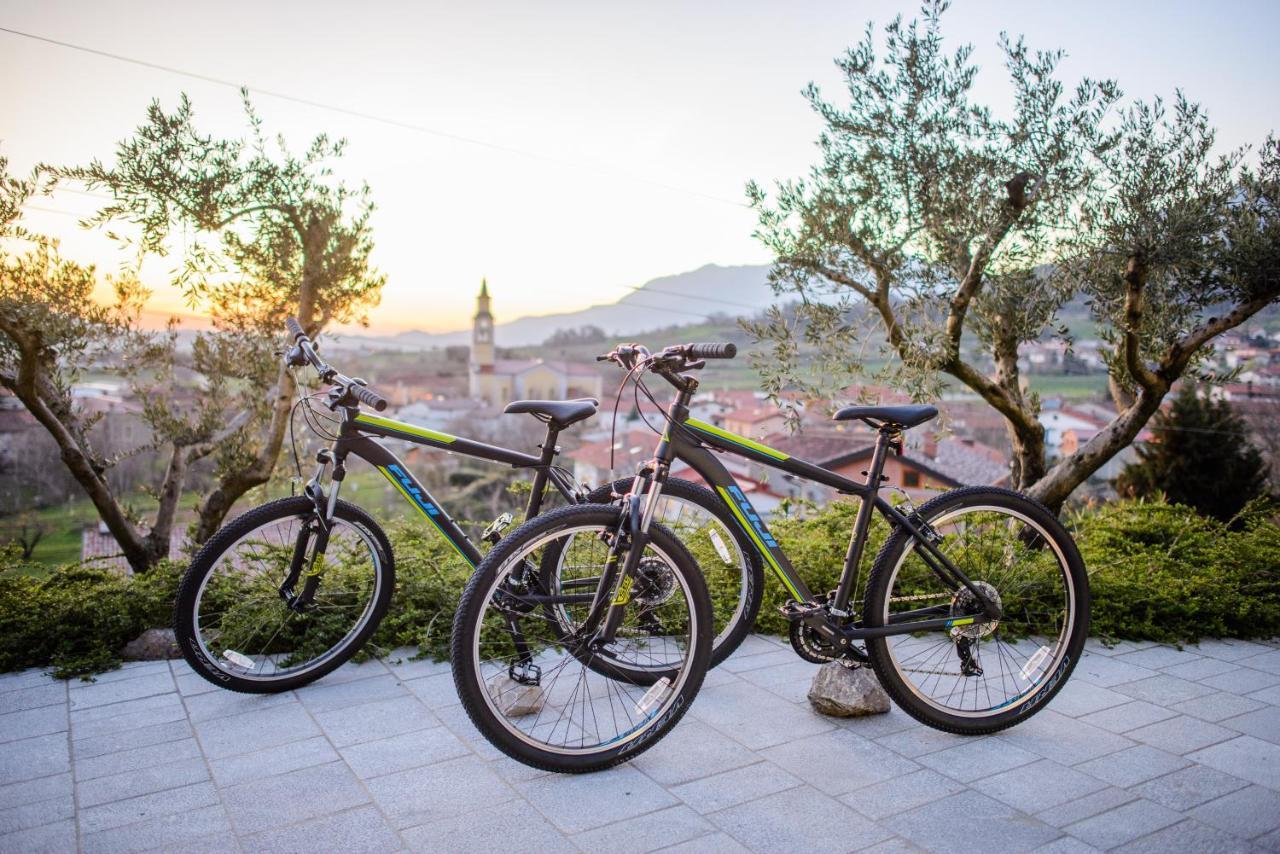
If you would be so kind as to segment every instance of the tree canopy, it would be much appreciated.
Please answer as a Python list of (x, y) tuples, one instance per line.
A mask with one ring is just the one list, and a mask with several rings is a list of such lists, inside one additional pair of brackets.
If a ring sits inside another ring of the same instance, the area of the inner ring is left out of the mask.
[[(936, 399), (947, 382), (964, 385), (1004, 416), (1013, 448), (1013, 483), (1054, 506), (1136, 436), (1177, 379), (1196, 367), (1208, 342), (1280, 297), (1274, 262), (1280, 224), (1275, 205), (1280, 173), (1277, 142), (1264, 143), (1257, 168), (1246, 168), (1241, 152), (1214, 157), (1214, 135), (1201, 107), (1183, 99), (1125, 104), (1115, 81), (1085, 79), (1069, 89), (1058, 76), (1062, 51), (1032, 51), (1021, 38), (999, 37), (1014, 103), (1006, 117), (972, 97), (977, 70), (969, 46), (946, 50), (941, 30), (947, 3), (932, 0), (917, 21), (896, 18), (884, 28), (882, 52), (870, 25), (859, 42), (835, 61), (846, 83), (839, 103), (811, 84), (804, 94), (825, 125), (818, 139), (819, 160), (804, 179), (782, 181), (771, 194), (753, 182), (747, 191), (760, 219), (756, 234), (777, 258), (771, 278), (780, 297), (801, 300), (795, 312), (777, 306), (748, 328), (770, 348), (758, 364), (771, 394), (790, 387), (823, 398), (864, 373), (871, 358), (888, 358), (879, 376), (923, 399)], [(1076, 453), (1049, 468), (1036, 395), (1028, 392), (1018, 365), (1018, 346), (1049, 336), (1072, 342), (1057, 318), (1064, 304), (1083, 296), (1110, 345), (1108, 368), (1117, 417)], [(880, 329), (884, 352), (867, 352), (868, 326)]]

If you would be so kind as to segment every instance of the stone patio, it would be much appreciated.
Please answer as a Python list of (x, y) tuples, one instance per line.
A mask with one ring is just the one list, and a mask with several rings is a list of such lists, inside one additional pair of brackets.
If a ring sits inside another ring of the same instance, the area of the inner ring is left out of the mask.
[(635, 762), (601, 774), (573, 777), (540, 773), (507, 759), (478, 737), (457, 702), (447, 664), (407, 661), (407, 653), (339, 671), (307, 689), (276, 696), (241, 696), (214, 689), (179, 662), (134, 663), (90, 683), (53, 681), (37, 670), (0, 676), (0, 851), (12, 851), (495, 851), (955, 851), (1280, 851), (1280, 644), (1209, 641), (1184, 651), (1153, 644), (1125, 644), (1109, 650), (1093, 642), (1069, 684), (1044, 712), (999, 736), (965, 740), (923, 727), (896, 709), (871, 719), (835, 720), (814, 714), (804, 699), (813, 670), (775, 639), (757, 636), (709, 677), (687, 717), (670, 736)]

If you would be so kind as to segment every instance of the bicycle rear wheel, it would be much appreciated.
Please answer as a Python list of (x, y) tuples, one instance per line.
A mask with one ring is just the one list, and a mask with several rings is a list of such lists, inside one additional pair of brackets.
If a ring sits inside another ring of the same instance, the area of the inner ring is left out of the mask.
[(905, 531), (897, 530), (884, 545), (873, 566), (864, 605), (863, 624), (870, 628), (948, 618), (947, 627), (869, 639), (866, 648), (878, 677), (891, 696), (908, 714), (933, 727), (959, 734), (987, 734), (1013, 725), (1038, 711), (1064, 685), (1081, 653), (1089, 626), (1089, 590), (1086, 570), (1073, 540), (1054, 515), (1042, 505), (1015, 492), (975, 486), (942, 494), (918, 508), (917, 517), (930, 525), (938, 549), (1003, 611), (997, 621), (983, 622), (978, 598), (966, 587), (943, 581), (922, 556), (921, 546)]
[[(299, 496), (274, 501), (246, 512), (219, 530), (202, 548), (184, 576), (175, 605), (175, 632), (182, 653), (195, 672), (219, 687), (247, 693), (270, 693), (294, 689), (323, 677), (353, 656), (374, 632), (389, 605), (394, 586), (394, 569), (391, 548), (384, 533), (363, 510), (345, 501), (337, 501), (327, 551), (321, 560), (312, 562), (317, 518), (312, 500)], [(280, 591), (300, 553), (303, 561), (292, 591), (300, 592), (309, 581), (315, 588), (310, 606), (291, 609)]]
[[(537, 569), (548, 550), (579, 570), (601, 576), (610, 549), (594, 547), (615, 537), (622, 519), (617, 507), (584, 504), (568, 507), (534, 518), (500, 541), (484, 559), (464, 591), (455, 620), (452, 641), (452, 664), (457, 691), (472, 721), (492, 744), (519, 761), (544, 770), (576, 773), (603, 769), (633, 757), (654, 744), (681, 718), (702, 684), (711, 650), (710, 602), (699, 570), (680, 542), (660, 525), (652, 525), (642, 561), (660, 567), (671, 576), (672, 590), (659, 602), (635, 594), (635, 586), (621, 587), (613, 601), (626, 607), (614, 639), (606, 644), (565, 631), (567, 626), (549, 612)], [(586, 602), (574, 604), (577, 611), (588, 603), (595, 590), (578, 594)], [(625, 550), (616, 559), (625, 562)]]

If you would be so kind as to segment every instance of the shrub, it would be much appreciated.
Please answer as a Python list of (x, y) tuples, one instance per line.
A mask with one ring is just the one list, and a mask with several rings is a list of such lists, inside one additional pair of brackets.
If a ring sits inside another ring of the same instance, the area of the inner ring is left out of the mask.
[[(1093, 634), (1112, 639), (1141, 639), (1180, 643), (1203, 637), (1268, 637), (1280, 635), (1280, 534), (1270, 506), (1252, 505), (1231, 529), (1186, 507), (1155, 501), (1124, 501), (1081, 510), (1068, 519), (1091, 576)], [(171, 625), (173, 598), (186, 562), (166, 560), (148, 574), (130, 577), (80, 564), (59, 568), (43, 579), (24, 574), (29, 568), (16, 549), (0, 550), (0, 670), (52, 665), (60, 678), (84, 675), (118, 666), (120, 647), (147, 628)], [(398, 579), (390, 610), (361, 658), (406, 646), (419, 646), (419, 657), (447, 658), (453, 614), (471, 569), (439, 536), (419, 526), (406, 523), (390, 526)], [(827, 592), (837, 585), (858, 502), (838, 501), (807, 517), (780, 517), (772, 527), (796, 567), (814, 592)], [(788, 626), (777, 610), (787, 595), (768, 571), (757, 631), (784, 634)], [(855, 603), (865, 594), (866, 571), (888, 532), (879, 519), (872, 526)]]

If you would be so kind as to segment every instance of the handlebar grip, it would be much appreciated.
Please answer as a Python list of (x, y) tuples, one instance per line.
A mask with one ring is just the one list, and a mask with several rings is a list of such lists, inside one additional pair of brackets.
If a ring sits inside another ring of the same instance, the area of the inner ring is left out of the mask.
[(737, 346), (732, 343), (704, 343), (689, 345), (686, 351), (688, 357), (692, 359), (733, 359), (737, 354)]
[(349, 386), (350, 393), (363, 403), (370, 406), (377, 411), (381, 411), (385, 410), (388, 404), (387, 400), (368, 387), (354, 383)]
[(290, 316), (284, 321), (289, 332), (293, 338), (296, 343), (300, 338), (306, 337), (303, 328), (294, 317)]

